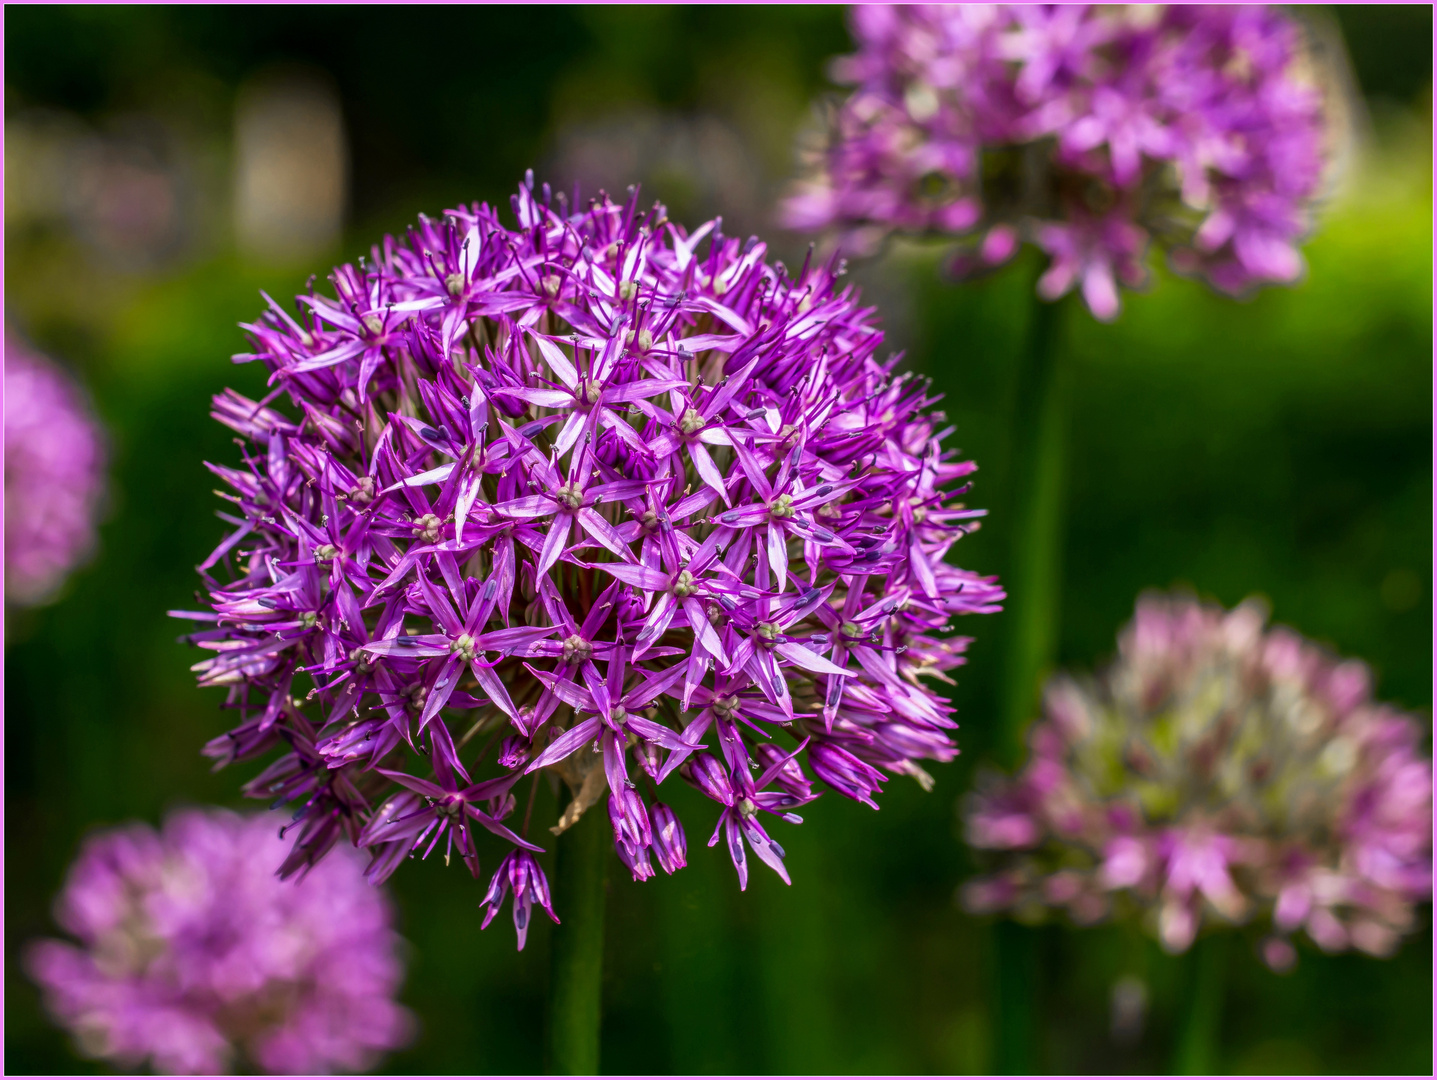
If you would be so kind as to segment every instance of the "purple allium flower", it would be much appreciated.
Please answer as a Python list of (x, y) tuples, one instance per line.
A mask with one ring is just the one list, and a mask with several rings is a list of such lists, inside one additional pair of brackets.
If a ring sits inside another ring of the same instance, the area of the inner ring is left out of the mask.
[[(280, 747), (283, 755), (246, 789), (253, 796), (303, 802), (290, 872), (317, 859), (343, 836), (372, 849), (371, 879), (383, 880), (405, 856), (443, 844), (479, 876), (475, 827), (528, 851), (541, 850), (508, 823), (521, 778), (549, 768), (575, 793), (555, 833), (604, 799), (620, 856), (637, 879), (685, 865), (685, 832), (655, 792), (675, 772), (713, 799), (742, 885), (746, 880), (745, 844), (783, 876), (782, 852), (764, 824), (817, 797), (800, 760), (842, 793), (868, 802), (891, 773), (929, 780), (917, 760), (954, 757), (952, 708), (923, 683), (962, 663), (967, 639), (944, 636), (954, 615), (997, 610), (997, 584), (943, 561), (983, 513), (959, 502), (975, 466), (945, 453), (927, 387), (876, 357), (883, 333), (831, 267), (805, 263), (795, 278), (765, 260), (765, 245), (722, 237), (716, 220), (690, 234), (654, 210), (600, 200), (577, 212), (528, 179), (513, 202), (519, 227), (509, 230), (487, 205), (451, 211), (332, 274), (337, 299), (306, 294), (298, 319), (276, 305), (247, 329), (276, 390), (261, 404), (229, 391), (215, 399), (215, 416), (247, 438), (242, 467), (211, 466), (233, 491), (235, 530), (203, 565), (213, 611), (181, 613), (216, 624), (191, 639), (217, 655), (196, 665), (202, 685), (227, 687), (240, 724), (206, 750), (222, 764)], [(547, 886), (536, 862), (511, 855), (487, 895), (491, 911), (507, 885), (547, 909)], [(291, 414), (269, 405), (284, 394)]]
[(1329, 156), (1322, 94), (1311, 82), (1301, 29), (1289, 18), (1266, 6), (1041, 6), (999, 5), (864, 6), (851, 9), (858, 52), (839, 61), (837, 75), (856, 90), (833, 114), (824, 143), (812, 154), (812, 175), (784, 205), (785, 222), (800, 231), (834, 230), (847, 251), (865, 255), (893, 231), (963, 236), (955, 270), (970, 274), (1005, 262), (1025, 237), (1053, 256), (1039, 291), (1050, 300), (1077, 286), (1099, 319), (1116, 317), (1119, 285), (1142, 285), (1150, 240), (1170, 250), (1175, 268), (1204, 276), (1219, 289), (1238, 294), (1264, 282), (1292, 282), (1303, 266), (1295, 244), (1307, 230)]
[(1391, 953), (1413, 924), (1413, 905), (1431, 893), (1432, 765), (1422, 749), (1423, 724), (1372, 699), (1368, 669), (1356, 660), (1340, 660), (1283, 627), (1264, 630), (1265, 609), (1252, 600), (1229, 612), (1182, 595), (1140, 598), (1134, 620), (1119, 638), (1119, 658), (1095, 681), (1054, 680), (1047, 689), (1044, 718), (1030, 732), (1031, 760), (1017, 779), (993, 779), (971, 799), (966, 815), (969, 842), (996, 852), (994, 872), (967, 885), (964, 900), (973, 911), (1012, 910), (1022, 918), (1061, 908), (1082, 925), (1113, 916), (1139, 916), (1172, 953), (1186, 950), (1203, 924), (1228, 925), (1257, 921), (1272, 931), (1262, 950), (1267, 963), (1281, 970), (1296, 961), (1288, 936), (1301, 929), (1326, 952), (1354, 947), (1379, 957)]
[(5, 595), (7, 602), (26, 606), (44, 603), (56, 594), (69, 572), (90, 553), (95, 541), (95, 518), (104, 489), (104, 452), (102, 436), (77, 387), (57, 367), (24, 346), (7, 327), (4, 362), (5, 541)]
[(99, 834), (85, 844), (56, 903), (56, 919), (80, 944), (48, 940), (30, 945), (25, 962), (55, 1018), (75, 1035), (81, 1052), (131, 1070), (145, 1064), (168, 1073), (220, 1073), (242, 1064), (273, 1074), (367, 1070), (385, 1052), (406, 1042), (413, 1024), (408, 1012), (393, 999), (403, 973), (388, 899), (364, 880), (362, 859), (346, 852), (293, 883), (279, 880), (273, 872), (288, 850), (280, 835), (286, 818), (277, 814), (245, 818), (229, 812), (189, 810), (171, 815), (159, 833), (141, 823)]

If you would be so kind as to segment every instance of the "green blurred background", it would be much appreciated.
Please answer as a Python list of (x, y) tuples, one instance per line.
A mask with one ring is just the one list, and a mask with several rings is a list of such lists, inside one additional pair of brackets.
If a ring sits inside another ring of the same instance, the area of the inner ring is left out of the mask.
[[(215, 696), (195, 690), (168, 608), (191, 602), (197, 564), (221, 535), (204, 460), (233, 460), (229, 433), (207, 418), (208, 395), (228, 385), (256, 394), (257, 372), (229, 364), (263, 288), (280, 298), (414, 218), (462, 200), (506, 200), (524, 169), (588, 190), (640, 180), (682, 220), (723, 212), (729, 233), (760, 231), (790, 260), (803, 244), (775, 232), (770, 218), (831, 56), (849, 48), (841, 10), (836, 8), (10, 7), (5, 10), (6, 318), (82, 377), (111, 435), (113, 488), (98, 555), (49, 608), (6, 614), (6, 1072), (87, 1072), (15, 965), (21, 942), (52, 930), (48, 905), (85, 830), (197, 801), (234, 805), (245, 768), (210, 775), (197, 748), (224, 727)], [(1305, 283), (1235, 304), (1192, 282), (1164, 277), (1105, 328), (1070, 307), (1062, 335), (1077, 364), (1060, 657), (1082, 667), (1104, 660), (1140, 589), (1185, 584), (1228, 604), (1259, 592), (1280, 620), (1373, 664), (1381, 696), (1431, 717), (1432, 516), (1431, 9), (1427, 7), (1307, 8), (1353, 87), (1348, 168), (1321, 216)], [(743, 894), (723, 853), (703, 848), (712, 811), (675, 792), (690, 824), (690, 868), (638, 887), (611, 873), (602, 1059), (605, 1072), (983, 1072), (991, 1064), (990, 925), (957, 909), (953, 891), (970, 871), (954, 808), (989, 749), (1002, 615), (963, 626), (978, 637), (956, 692), (964, 753), (929, 794), (895, 779), (876, 812), (833, 796), (783, 836), (795, 885), (761, 873)], [(1421, 929), (1389, 962), (1303, 950), (1298, 971), (1282, 978), (1261, 967), (1250, 945), (1235, 950), (1221, 1032), (1224, 1071), (1426, 1073), (1432, 1071), (1431, 907), (1422, 908)], [(504, 925), (479, 933), (479, 884), (435, 860), (407, 865), (392, 884), (412, 951), (404, 999), (421, 1016), (422, 1035), (385, 1067), (409, 1073), (538, 1071), (549, 925), (541, 920), (522, 955)], [(1002, 572), (1013, 357), (1029, 307), (1026, 266), (962, 288), (942, 281), (937, 249), (901, 244), (855, 273), (912, 363), (937, 381), (962, 447), (982, 465), (973, 500), (995, 514), (961, 549), (964, 566)], [(1060, 1072), (1155, 1072), (1169, 1060), (1185, 964), (1115, 930), (1074, 931), (1043, 930), (1040, 1068)], [(1122, 975), (1143, 979), (1150, 1005), (1140, 1038), (1120, 1043), (1110, 1033), (1110, 992)], [(284, 118), (297, 110), (312, 120), (298, 138)]]

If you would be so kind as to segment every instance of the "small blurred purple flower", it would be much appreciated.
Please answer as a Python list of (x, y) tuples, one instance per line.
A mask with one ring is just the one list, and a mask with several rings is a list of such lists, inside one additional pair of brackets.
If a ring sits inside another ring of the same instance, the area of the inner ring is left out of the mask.
[[(942, 449), (943, 421), (926, 386), (876, 358), (883, 334), (832, 265), (803, 264), (796, 276), (766, 261), (763, 243), (724, 238), (715, 220), (687, 233), (664, 213), (602, 198), (576, 212), (528, 178), (512, 204), (519, 226), (509, 230), (487, 205), (454, 210), (331, 275), (338, 299), (303, 295), (298, 319), (275, 304), (247, 330), (275, 389), (262, 403), (228, 392), (215, 398), (214, 415), (246, 438), (242, 467), (211, 466), (234, 493), (234, 531), (203, 564), (209, 609), (175, 614), (213, 624), (190, 639), (215, 654), (196, 665), (202, 685), (227, 687), (241, 723), (206, 749), (221, 764), (285, 747), (246, 793), (302, 804), (289, 873), (321, 857), (343, 837), (371, 849), (370, 878), (383, 881), (408, 855), (455, 851), (477, 879), (476, 827), (534, 851), (506, 822), (523, 776), (552, 769), (574, 793), (555, 833), (604, 800), (620, 857), (638, 880), (685, 866), (686, 840), (675, 813), (639, 792), (632, 767), (655, 789), (675, 772), (720, 804), (720, 833), (744, 886), (749, 848), (787, 881), (782, 853), (757, 816), (800, 822), (793, 810), (817, 796), (802, 761), (838, 792), (869, 804), (892, 773), (932, 782), (917, 760), (954, 758), (952, 709), (925, 681), (962, 665), (968, 639), (948, 636), (954, 616), (998, 610), (1000, 587), (945, 560), (983, 513), (960, 502), (975, 466)], [(537, 865), (516, 851), (486, 893), (489, 921), (506, 888), (548, 907)], [(270, 404), (287, 394), (293, 419)]]
[(173, 814), (159, 834), (145, 825), (128, 826), (88, 840), (57, 901), (57, 920), (80, 944), (49, 940), (33, 943), (25, 954), (26, 968), (43, 989), (50, 1013), (76, 1036), (81, 1053), (131, 1070), (145, 1065), (167, 1073), (222, 1073), (243, 1063), (271, 1074), (369, 1070), (385, 1052), (405, 1044), (414, 1026), (410, 1014), (393, 999), (403, 974), (391, 909), (384, 895), (364, 882), (361, 859), (346, 852), (293, 883), (274, 874), (289, 848), (279, 837), (286, 819), (281, 814), (244, 818), (229, 812), (192, 810)]
[(1037, 917), (1046, 909), (1065, 909), (1080, 924), (1111, 916), (1138, 915), (1171, 952), (1186, 951), (1204, 924), (1235, 925), (1257, 920), (1271, 925), (1261, 955), (1277, 971), (1297, 962), (1289, 936), (1300, 929), (1326, 952), (1354, 947), (1374, 955), (1388, 956), (1413, 924), (1413, 905), (1431, 894), (1432, 769), (1417, 721), (1372, 700), (1366, 666), (1334, 657), (1284, 628), (1265, 629), (1262, 607), (1252, 600), (1227, 613), (1186, 596), (1141, 598), (1134, 620), (1119, 639), (1120, 658), (1094, 682), (1054, 679), (1047, 691), (1045, 717), (1031, 731), (1032, 760), (1015, 780), (990, 777), (966, 808), (969, 843), (995, 852), (993, 872), (965, 887), (968, 908)]
[(95, 519), (104, 490), (104, 450), (101, 432), (74, 383), (49, 361), (30, 351), (7, 327), (4, 362), (5, 552), (5, 596), (7, 603), (33, 607), (54, 598), (70, 571), (88, 555), (95, 543)]
[(1171, 252), (1173, 265), (1233, 294), (1299, 277), (1303, 264), (1295, 244), (1306, 233), (1330, 156), (1322, 93), (1311, 83), (1301, 27), (1276, 9), (1263, 6), (1109, 6), (935, 5), (852, 8), (852, 23), (860, 51), (839, 61), (835, 71), (855, 92), (833, 111), (823, 141), (812, 149), (810, 173), (784, 205), (786, 225), (804, 232), (834, 231), (843, 252), (867, 255), (892, 231), (962, 236), (953, 267), (960, 274), (978, 273), (1010, 259), (1023, 236), (1053, 257), (1039, 291), (1050, 300), (1078, 286), (1094, 316), (1107, 321), (1119, 312), (1118, 284), (1137, 287), (1147, 279), (1146, 250), (1153, 239)]

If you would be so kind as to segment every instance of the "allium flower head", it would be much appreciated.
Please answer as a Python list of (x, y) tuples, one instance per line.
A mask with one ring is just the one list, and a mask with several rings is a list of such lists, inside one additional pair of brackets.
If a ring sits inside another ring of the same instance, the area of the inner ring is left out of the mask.
[(856, 91), (833, 112), (826, 138), (813, 154), (812, 175), (785, 204), (785, 222), (800, 231), (837, 230), (843, 248), (863, 255), (893, 231), (962, 235), (956, 271), (970, 274), (1006, 261), (1026, 238), (1052, 257), (1038, 290), (1050, 300), (1079, 285), (1090, 310), (1103, 320), (1118, 314), (1118, 285), (1142, 285), (1150, 241), (1169, 249), (1175, 268), (1204, 275), (1217, 288), (1237, 294), (1261, 283), (1294, 281), (1303, 264), (1294, 243), (1305, 233), (1329, 156), (1322, 95), (1308, 79), (1301, 30), (1291, 19), (1266, 6), (1181, 6), (863, 5), (851, 9), (859, 52), (840, 61), (836, 73)]
[(346, 851), (296, 882), (279, 881), (274, 872), (288, 846), (278, 837), (286, 818), (277, 814), (246, 818), (224, 811), (188, 811), (172, 814), (159, 833), (139, 823), (99, 835), (87, 841), (56, 903), (57, 920), (80, 944), (40, 941), (27, 950), (26, 967), (43, 989), (50, 1012), (76, 1036), (81, 1052), (131, 1070), (145, 1064), (168, 1073), (220, 1073), (244, 1063), (268, 1073), (313, 1073), (366, 1070), (386, 1051), (404, 1044), (412, 1025), (410, 1014), (393, 1000), (403, 973), (389, 903), (363, 876), (363, 859)]
[(1422, 748), (1425, 724), (1371, 699), (1370, 676), (1362, 662), (1338, 659), (1282, 626), (1265, 630), (1263, 606), (1252, 600), (1229, 612), (1182, 595), (1141, 598), (1134, 620), (1120, 637), (1118, 659), (1096, 680), (1055, 679), (1047, 689), (1044, 717), (1030, 731), (1031, 759), (1017, 779), (991, 781), (972, 798), (966, 815), (969, 843), (994, 852), (995, 872), (966, 886), (965, 901), (974, 911), (1008, 910), (1027, 918), (1062, 909), (1081, 925), (1116, 915), (1140, 917), (1170, 952), (1185, 951), (1201, 928), (1255, 922), (1271, 931), (1262, 952), (1274, 968), (1288, 967), (1296, 958), (1288, 936), (1300, 930), (1326, 952), (1353, 948), (1387, 956), (1414, 922), (1413, 905), (1431, 893), (1432, 767)]
[(4, 361), (5, 544), (5, 595), (8, 603), (31, 606), (52, 598), (70, 571), (89, 553), (95, 542), (95, 517), (104, 488), (104, 454), (101, 434), (78, 389), (54, 364), (29, 350), (7, 328)]
[[(303, 802), (290, 871), (315, 860), (343, 835), (371, 849), (376, 882), (407, 856), (442, 846), (480, 876), (476, 828), (529, 852), (526, 774), (552, 768), (575, 794), (554, 832), (604, 800), (619, 854), (636, 879), (685, 865), (685, 831), (655, 791), (675, 773), (720, 804), (717, 830), (745, 884), (749, 851), (788, 880), (768, 824), (818, 796), (802, 764), (835, 790), (868, 803), (892, 773), (928, 780), (918, 761), (954, 757), (952, 709), (921, 681), (961, 664), (967, 639), (942, 637), (954, 615), (996, 610), (998, 586), (943, 560), (982, 513), (957, 502), (974, 467), (944, 451), (927, 387), (876, 358), (882, 331), (830, 267), (805, 264), (795, 278), (765, 260), (765, 245), (722, 237), (717, 220), (688, 233), (655, 209), (601, 199), (576, 212), (528, 179), (514, 200), (515, 230), (486, 205), (451, 211), (332, 274), (336, 297), (303, 295), (297, 319), (276, 305), (247, 329), (276, 390), (261, 404), (229, 391), (215, 399), (215, 416), (246, 437), (242, 467), (212, 466), (233, 490), (235, 530), (204, 564), (213, 610), (188, 614), (215, 624), (192, 639), (216, 655), (196, 665), (202, 685), (227, 687), (241, 723), (207, 751), (222, 763), (280, 748), (283, 755), (247, 788), (255, 796)], [(539, 863), (515, 853), (500, 866), (485, 898), (490, 918), (510, 891), (523, 906), (521, 943), (531, 904), (549, 907)]]

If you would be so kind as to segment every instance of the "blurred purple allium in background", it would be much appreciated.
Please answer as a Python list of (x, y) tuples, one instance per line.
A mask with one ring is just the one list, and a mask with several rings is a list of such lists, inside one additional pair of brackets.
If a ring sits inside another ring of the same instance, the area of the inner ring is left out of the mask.
[(221, 1073), (244, 1065), (274, 1074), (365, 1070), (408, 1039), (413, 1019), (393, 998), (403, 975), (390, 904), (363, 876), (363, 860), (347, 851), (295, 882), (283, 882), (273, 873), (288, 846), (277, 835), (287, 819), (278, 813), (245, 818), (227, 811), (188, 810), (171, 815), (159, 833), (141, 823), (113, 830), (87, 840), (56, 903), (56, 920), (80, 945), (46, 939), (28, 947), (25, 966), (42, 988), (51, 1014), (74, 1034), (81, 1052), (131, 1070), (146, 1065), (166, 1073)]
[[(813, 777), (868, 805), (891, 774), (931, 781), (918, 762), (954, 758), (952, 708), (921, 681), (961, 665), (968, 639), (945, 637), (954, 615), (994, 611), (1003, 594), (994, 581), (949, 565), (944, 556), (983, 514), (959, 502), (975, 466), (945, 452), (928, 388), (877, 357), (883, 333), (830, 265), (770, 266), (762, 242), (723, 237), (715, 220), (689, 233), (653, 209), (601, 199), (578, 211), (528, 179), (512, 203), (519, 226), (509, 230), (487, 205), (449, 211), (330, 275), (338, 298), (302, 295), (297, 319), (275, 304), (247, 330), (276, 390), (261, 404), (226, 391), (213, 414), (247, 438), (242, 467), (210, 466), (232, 489), (234, 531), (203, 565), (213, 610), (178, 614), (215, 623), (191, 639), (217, 655), (195, 665), (202, 685), (227, 687), (240, 724), (206, 749), (220, 764), (283, 749), (246, 792), (303, 804), (286, 873), (316, 861), (343, 836), (372, 851), (371, 880), (383, 881), (405, 857), (441, 846), (480, 877), (476, 827), (526, 851), (533, 791), (512, 792), (525, 775), (551, 768), (574, 792), (556, 833), (604, 798), (619, 854), (637, 880), (686, 864), (686, 833), (655, 789), (676, 772), (722, 808), (709, 845), (722, 841), (745, 885), (749, 850), (787, 881), (782, 849), (765, 827), (817, 797)], [(521, 945), (532, 906), (550, 907), (540, 864), (516, 851), (501, 863), (484, 898), (488, 922), (511, 891)], [(283, 394), (293, 407), (286, 415), (267, 403)]]
[(104, 489), (104, 450), (102, 436), (78, 388), (56, 366), (27, 347), (7, 327), (4, 360), (5, 545), (5, 596), (7, 603), (28, 606), (44, 603), (57, 593), (69, 572), (90, 553), (95, 543), (95, 519)]
[(1263, 282), (1292, 282), (1303, 268), (1295, 243), (1309, 230), (1311, 204), (1322, 188), (1329, 149), (1323, 99), (1304, 51), (1303, 30), (1290, 18), (1267, 6), (862, 5), (850, 9), (859, 51), (836, 64), (837, 78), (857, 89), (834, 111), (821, 145), (812, 150), (811, 174), (783, 206), (785, 224), (805, 232), (836, 231), (842, 250), (866, 255), (893, 231), (962, 236), (954, 269), (964, 275), (1005, 263), (1026, 238), (1052, 257), (1038, 291), (1050, 301), (1078, 286), (1095, 317), (1111, 320), (1119, 310), (1118, 285), (1143, 285), (1150, 242), (1168, 249), (1175, 269), (1202, 275), (1223, 292), (1242, 293)]
[(966, 808), (969, 842), (992, 851), (996, 872), (967, 884), (963, 898), (972, 911), (1010, 911), (1024, 919), (1063, 909), (1080, 925), (1112, 917), (1138, 916), (1172, 953), (1185, 951), (1202, 927), (1256, 923), (1271, 932), (1262, 945), (1265, 961), (1280, 971), (1297, 960), (1289, 937), (1300, 930), (1326, 952), (1353, 948), (1384, 957), (1414, 925), (1413, 905), (1431, 894), (1432, 766), (1422, 748), (1425, 724), (1371, 698), (1370, 673), (1360, 661), (1338, 659), (1283, 626), (1264, 630), (1265, 610), (1252, 600), (1229, 612), (1189, 597), (1154, 595), (1140, 599), (1134, 620), (1119, 638), (1119, 657), (1096, 681), (1054, 680), (1047, 689), (1044, 718), (1030, 731), (1031, 760), (1017, 779), (988, 778)]

